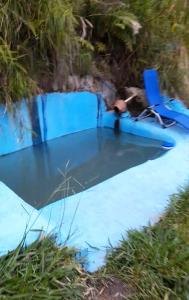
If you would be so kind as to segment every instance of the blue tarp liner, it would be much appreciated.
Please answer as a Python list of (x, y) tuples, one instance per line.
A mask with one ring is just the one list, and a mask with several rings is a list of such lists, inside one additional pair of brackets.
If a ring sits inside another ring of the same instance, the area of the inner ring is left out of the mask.
[[(1, 201), (0, 218), (0, 250), (2, 254), (16, 247), (25, 233), (26, 229), (43, 230), (47, 233), (53, 232), (58, 233), (58, 238), (62, 243), (66, 240), (69, 245), (77, 247), (87, 255), (88, 263), (87, 270), (94, 271), (104, 263), (104, 259), (109, 243), (116, 246), (128, 229), (139, 228), (157, 220), (167, 204), (169, 195), (176, 192), (178, 188), (186, 184), (188, 180), (189, 150), (189, 132), (179, 126), (174, 126), (165, 130), (160, 128), (153, 118), (135, 122), (126, 113), (120, 121), (121, 130), (142, 136), (154, 138), (177, 146), (159, 158), (145, 163), (121, 173), (83, 192), (49, 205), (39, 211), (27, 204), (1, 182), (0, 187), (0, 197)], [(55, 94), (47, 95), (45, 99), (39, 96), (32, 112), (38, 111), (37, 119), (31, 121), (25, 101), (17, 108), (17, 114), (21, 114), (25, 126), (20, 133), (16, 127), (17, 122), (1, 109), (2, 114), (0, 118), (1, 134), (0, 147), (1, 155), (16, 151), (23, 148), (60, 135), (62, 127), (62, 134), (65, 134), (98, 126), (113, 128), (116, 118), (114, 112), (106, 112), (102, 101), (95, 95), (88, 93), (71, 93), (69, 98), (69, 94)], [(31, 231), (27, 238), (27, 243), (31, 243), (39, 233)], [(179, 109), (184, 109), (176, 99), (173, 104)], [(53, 109), (51, 117), (51, 110), (57, 98), (57, 107)], [(38, 130), (37, 135), (33, 133), (33, 129)], [(77, 112), (79, 108), (79, 117), (77, 120)], [(68, 104), (69, 109), (63, 108)], [(73, 120), (73, 125), (68, 126)], [(69, 116), (65, 117), (66, 111)], [(69, 113), (73, 111), (74, 115)]]

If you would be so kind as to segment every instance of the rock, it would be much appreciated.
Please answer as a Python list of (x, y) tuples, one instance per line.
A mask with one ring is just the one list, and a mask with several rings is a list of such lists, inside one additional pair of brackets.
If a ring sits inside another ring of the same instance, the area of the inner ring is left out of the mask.
[(80, 89), (89, 91), (94, 92), (95, 92), (96, 88), (95, 90), (95, 81), (94, 77), (90, 75), (85, 75), (87, 76), (82, 77), (80, 81)]
[(114, 84), (109, 81), (105, 80), (97, 79), (96, 82), (96, 88), (97, 92), (101, 94), (105, 101), (108, 110), (113, 108), (114, 101), (115, 103), (117, 91), (114, 85)]
[(101, 94), (105, 101), (107, 108), (108, 109), (112, 109), (114, 103), (116, 98), (116, 94), (117, 92), (115, 87), (113, 83), (109, 81), (94, 77), (92, 75), (88, 75), (81, 77), (77, 75), (70, 75), (72, 76), (68, 76), (67, 86), (67, 90), (72, 91), (87, 91)]
[(75, 91), (80, 90), (80, 84), (81, 80), (79, 76), (77, 75), (70, 75), (68, 76), (67, 85), (67, 89), (70, 91)]

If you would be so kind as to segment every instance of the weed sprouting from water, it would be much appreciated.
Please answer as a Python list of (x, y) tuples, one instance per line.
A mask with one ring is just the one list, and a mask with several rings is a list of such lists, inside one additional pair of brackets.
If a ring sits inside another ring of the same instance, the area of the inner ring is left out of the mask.
[[(69, 217), (69, 229), (67, 229), (67, 234), (63, 241), (61, 235), (62, 231), (64, 231), (66, 208), (67, 210), (67, 201), (72, 201), (69, 198), (70, 195), (75, 196), (76, 192), (74, 188), (75, 184), (84, 190), (85, 186), (79, 182), (76, 178), (71, 175), (70, 174), (70, 161), (67, 161), (66, 165), (63, 172), (60, 168), (58, 170), (62, 177), (62, 181), (61, 182), (53, 192), (50, 196), (46, 203), (46, 207), (45, 205), (40, 211), (37, 217), (38, 218), (40, 217), (39, 216), (43, 214), (43, 210), (51, 204), (53, 198), (58, 196), (59, 195), (58, 212), (57, 211), (55, 207), (55, 211), (59, 214), (57, 214), (57, 223), (53, 221), (53, 225), (57, 226), (56, 227), (56, 234), (61, 240), (62, 245), (66, 245), (69, 240), (74, 236), (76, 232), (73, 229), (74, 220), (75, 220), (77, 212), (79, 208), (81, 197), (78, 196), (78, 199), (76, 203), (75, 207), (72, 211), (71, 215)], [(53, 206), (46, 209), (51, 209), (48, 221), (48, 228), (51, 223), (51, 219), (54, 207)], [(33, 222), (32, 226), (32, 228), (36, 221), (36, 219), (35, 218), (34, 224)]]

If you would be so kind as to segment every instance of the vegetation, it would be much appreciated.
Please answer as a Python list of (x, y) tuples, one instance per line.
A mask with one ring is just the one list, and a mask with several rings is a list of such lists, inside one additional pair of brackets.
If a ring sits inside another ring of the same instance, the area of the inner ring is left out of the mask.
[[(112, 277), (118, 284), (117, 288), (124, 294), (125, 299), (148, 300), (187, 300), (189, 293), (189, 240), (188, 236), (189, 222), (189, 187), (187, 189), (172, 197), (171, 203), (159, 222), (153, 226), (149, 226), (140, 231), (130, 231), (127, 237), (117, 249), (113, 249), (107, 260), (106, 266), (96, 274), (89, 274), (83, 271), (82, 267), (75, 259), (76, 255), (75, 251), (66, 247), (57, 247), (54, 240), (47, 238), (37, 241), (27, 248), (23, 248), (23, 243), (14, 251), (5, 256), (0, 259), (0, 299), (63, 299), (67, 300), (86, 299), (106, 299), (99, 291), (111, 288), (108, 283)], [(121, 288), (126, 286), (130, 288)]]
[(14, 100), (29, 96), (44, 91), (63, 90), (67, 89), (68, 76), (76, 74), (80, 75), (89, 74), (102, 77), (109, 78), (115, 82), (120, 92), (125, 85), (141, 85), (141, 72), (146, 67), (156, 67), (162, 71), (164, 86), (169, 88), (174, 86), (176, 90), (180, 91), (180, 86), (174, 78), (180, 78), (178, 66), (179, 62), (179, 54), (181, 46), (189, 47), (188, 35), (189, 21), (188, 15), (189, 9), (188, 0), (164, 0), (160, 1), (152, 0), (115, 0), (111, 1), (89, 0), (33, 0), (29, 1), (1, 0), (0, 8), (0, 101), (9, 104)]
[(133, 293), (131, 299), (145, 299), (156, 300), (165, 299), (186, 300), (189, 296), (189, 240), (188, 236), (189, 226), (189, 188), (172, 197), (172, 201), (165, 214), (157, 225), (147, 227), (140, 231), (130, 231), (127, 239), (123, 241), (118, 249), (113, 250), (112, 254), (108, 259), (106, 270), (108, 274), (113, 274), (135, 288)]
[(84, 294), (87, 290), (87, 281), (88, 277), (82, 270), (80, 266), (75, 259), (75, 251), (66, 247), (58, 248), (55, 246), (55, 242), (51, 239), (44, 239), (33, 244), (25, 250), (21, 244), (17, 249), (1, 259), (0, 262), (0, 299), (55, 299), (67, 299), (65, 300), (73, 299), (75, 300), (80, 299), (84, 299)]

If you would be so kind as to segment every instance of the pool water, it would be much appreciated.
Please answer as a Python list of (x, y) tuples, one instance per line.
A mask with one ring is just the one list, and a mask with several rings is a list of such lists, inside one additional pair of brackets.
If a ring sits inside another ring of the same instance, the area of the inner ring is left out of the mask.
[(2, 181), (24, 200), (33, 206), (38, 209), (43, 207), (52, 202), (85, 190), (119, 173), (150, 160), (155, 159), (164, 154), (166, 152), (160, 147), (161, 142), (124, 133), (116, 134), (110, 129), (92, 129), (58, 138), (50, 141), (15, 153), (0, 157), (0, 181)]

